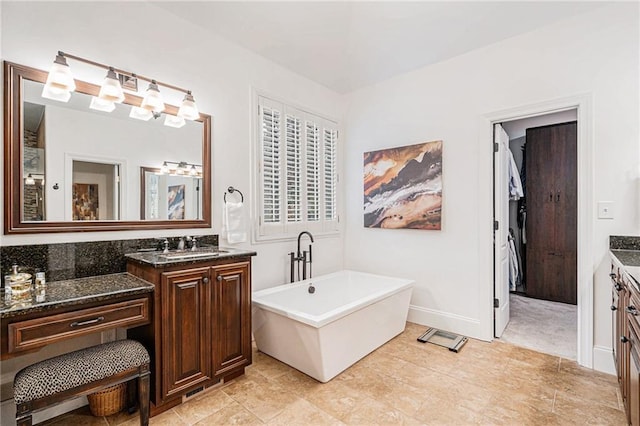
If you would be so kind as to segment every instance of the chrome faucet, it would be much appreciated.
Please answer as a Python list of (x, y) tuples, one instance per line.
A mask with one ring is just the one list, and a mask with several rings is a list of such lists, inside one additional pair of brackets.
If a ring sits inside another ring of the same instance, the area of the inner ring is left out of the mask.
[(307, 231), (301, 231), (297, 238), (297, 253), (294, 254), (293, 252), (289, 253), (290, 258), (290, 262), (291, 282), (295, 282), (295, 265), (299, 266), (298, 267), (298, 279), (300, 279), (300, 261), (302, 264), (302, 278), (303, 280), (307, 278), (307, 264), (309, 264), (309, 278), (311, 278), (312, 272), (311, 266), (312, 262), (312, 246), (313, 245), (309, 244), (308, 251), (301, 251), (300, 246), (302, 236), (306, 234), (310, 239), (311, 243), (314, 243), (314, 239), (311, 233)]

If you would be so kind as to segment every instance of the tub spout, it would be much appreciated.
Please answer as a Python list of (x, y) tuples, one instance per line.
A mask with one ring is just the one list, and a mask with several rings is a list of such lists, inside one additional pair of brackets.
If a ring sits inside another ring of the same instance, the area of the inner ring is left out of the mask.
[(303, 231), (301, 232), (300, 232), (297, 238), (297, 257), (300, 258), (302, 257), (302, 254), (300, 250), (300, 245), (302, 236), (306, 234), (307, 235), (308, 235), (311, 241), (311, 243), (314, 243), (314, 239), (311, 233), (307, 231)]

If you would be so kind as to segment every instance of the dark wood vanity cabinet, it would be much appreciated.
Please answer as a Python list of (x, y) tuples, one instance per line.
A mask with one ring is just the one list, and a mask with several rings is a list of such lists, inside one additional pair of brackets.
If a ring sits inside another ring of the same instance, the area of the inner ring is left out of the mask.
[(612, 320), (613, 331), (612, 336), (612, 344), (615, 367), (629, 425), (640, 426), (640, 338), (640, 324), (639, 320), (640, 308), (640, 293), (619, 268), (613, 265), (611, 273), (612, 285), (612, 302), (611, 309), (613, 313)]
[(155, 305), (162, 307), (155, 310), (154, 321), (150, 326), (133, 330), (130, 334), (155, 350), (152, 356), (152, 415), (157, 414), (181, 402), (181, 397), (188, 393), (243, 374), (244, 368), (252, 363), (251, 340), (251, 269), (250, 256), (227, 259), (205, 260), (183, 265), (154, 266), (128, 261), (128, 272), (156, 284)]

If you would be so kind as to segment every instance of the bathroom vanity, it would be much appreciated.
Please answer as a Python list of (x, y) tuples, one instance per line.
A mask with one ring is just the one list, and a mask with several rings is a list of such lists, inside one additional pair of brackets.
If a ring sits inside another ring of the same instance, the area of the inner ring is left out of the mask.
[(229, 380), (243, 374), (245, 367), (251, 364), (251, 257), (257, 253), (249, 251), (226, 249), (215, 252), (173, 253), (165, 255), (160, 252), (127, 254), (127, 272), (155, 284), (154, 309), (150, 325), (129, 330), (129, 337), (144, 343), (152, 355), (152, 416), (182, 402), (182, 396), (190, 395), (219, 382)]
[(47, 284), (45, 300), (38, 302), (32, 300), (27, 303), (13, 304), (0, 301), (1, 345), (1, 356), (3, 360), (38, 350), (47, 345), (80, 336), (112, 329), (134, 327), (150, 323), (152, 296), (155, 287), (148, 282), (126, 273), (121, 273), (52, 282)]
[(612, 282), (612, 346), (617, 375), (625, 408), (628, 423), (632, 425), (640, 425), (640, 322), (638, 318), (640, 311), (640, 240), (633, 237), (611, 237), (611, 256), (612, 262), (610, 275)]

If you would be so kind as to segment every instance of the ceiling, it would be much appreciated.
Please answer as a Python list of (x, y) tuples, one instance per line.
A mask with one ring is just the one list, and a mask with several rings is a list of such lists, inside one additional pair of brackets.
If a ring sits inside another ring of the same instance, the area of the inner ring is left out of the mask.
[(254, 2), (161, 1), (153, 4), (211, 32), (217, 34), (293, 71), (340, 93), (346, 93), (378, 82), (402, 73), (444, 60), (598, 7), (603, 3), (584, 1), (552, 2), (543, 1), (481, 2), (477, 1), (411, 2), (390, 1), (384, 2)]

